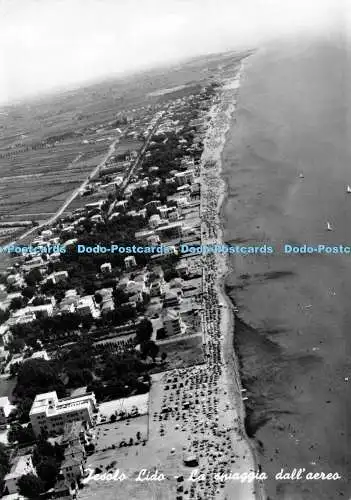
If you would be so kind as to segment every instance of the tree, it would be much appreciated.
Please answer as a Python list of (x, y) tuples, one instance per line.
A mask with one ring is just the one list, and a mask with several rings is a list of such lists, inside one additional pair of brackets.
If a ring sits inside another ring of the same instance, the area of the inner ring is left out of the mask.
[(33, 474), (28, 474), (19, 478), (18, 482), (18, 486), (20, 494), (27, 498), (32, 499), (38, 499), (41, 493), (43, 493), (45, 489), (44, 483), (43, 483), (42, 479)]
[(81, 322), (84, 329), (89, 330), (95, 322), (93, 317), (90, 315), (83, 317)]
[(168, 282), (177, 277), (178, 275), (177, 271), (174, 269), (170, 268), (166, 268), (164, 272), (164, 278), (166, 282)]
[(17, 423), (13, 423), (10, 428), (9, 432), (8, 433), (8, 439), (9, 443), (13, 443), (17, 441), (17, 438), (21, 428), (21, 425)]
[(142, 344), (150, 340), (153, 332), (153, 326), (150, 320), (145, 318), (138, 324), (137, 329), (137, 342)]
[(95, 295), (95, 301), (98, 305), (99, 304), (101, 303), (103, 299), (100, 293), (97, 292)]
[(0, 324), (2, 324), (9, 319), (10, 313), (10, 311), (9, 310), (3, 311), (1, 308), (0, 311)]
[(35, 306), (44, 305), (45, 303), (45, 297), (43, 296), (36, 296), (33, 301), (32, 303), (34, 307)]
[(21, 365), (18, 373), (17, 384), (14, 391), (15, 396), (19, 398), (33, 398), (38, 394), (53, 391), (58, 391), (59, 396), (65, 393), (64, 385), (59, 376), (59, 373), (54, 362), (41, 359), (30, 359)]
[(162, 362), (165, 362), (167, 357), (167, 353), (166, 352), (162, 352), (161, 354), (161, 358)]
[(116, 288), (113, 292), (113, 296), (115, 304), (116, 307), (120, 307), (123, 304), (127, 302), (128, 302), (128, 295), (122, 290), (118, 288)]
[(8, 348), (11, 354), (20, 353), (24, 349), (25, 345), (25, 343), (23, 339), (22, 338), (14, 337), (13, 337), (8, 344)]
[(9, 451), (3, 443), (0, 443), (0, 484), (1, 490), (2, 492), (3, 480), (4, 476), (7, 474), (10, 469), (9, 455)]
[(17, 374), (20, 366), (20, 363), (12, 363), (10, 366), (10, 373), (9, 378), (13, 378), (16, 377)]
[(8, 441), (11, 443), (17, 442), (20, 444), (32, 444), (35, 440), (35, 436), (31, 425), (24, 427), (18, 423), (13, 423), (9, 431), (8, 436)]
[(27, 301), (24, 297), (14, 297), (11, 301), (9, 309), (13, 311), (23, 308), (26, 305)]
[(20, 400), (17, 407), (18, 417), (18, 418), (21, 423), (25, 423), (29, 421), (29, 413), (33, 402), (32, 399), (27, 397)]
[(85, 446), (85, 447), (88, 454), (90, 454), (94, 453), (95, 449), (95, 445), (92, 443), (90, 443)]
[(159, 346), (156, 345), (154, 341), (149, 340), (149, 341), (143, 344), (142, 349), (142, 356), (146, 358), (148, 356), (150, 356), (155, 362), (155, 359), (159, 351)]
[(39, 269), (35, 268), (36, 269), (32, 269), (28, 274), (25, 279), (28, 286), (34, 286), (42, 280), (42, 275)]
[[(22, 295), (28, 299), (30, 299), (34, 296), (35, 292), (35, 288), (32, 286), (28, 286), (22, 290)], [(37, 305), (39, 304), (34, 304)]]
[(37, 473), (40, 478), (45, 484), (46, 488), (50, 488), (55, 484), (56, 480), (59, 470), (59, 465), (55, 458), (51, 457), (45, 457), (45, 459), (40, 462), (37, 467)]

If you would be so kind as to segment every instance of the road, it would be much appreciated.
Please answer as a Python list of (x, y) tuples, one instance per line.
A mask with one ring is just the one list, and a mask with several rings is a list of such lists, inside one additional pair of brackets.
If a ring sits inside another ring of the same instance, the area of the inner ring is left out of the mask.
[[(26, 238), (39, 230), (51, 225), (62, 215), (67, 208), (79, 194), (98, 173), (103, 166), (115, 151), (115, 147), (121, 137), (117, 137), (111, 144), (107, 153), (103, 159), (93, 170), (88, 177), (84, 180), (80, 186), (73, 191), (66, 199), (59, 209), (48, 219), (43, 222), (39, 225), (29, 229), (18, 238), (18, 241), (22, 241)], [(133, 166), (123, 182), (122, 187), (123, 191), (129, 183), (130, 179), (137, 169), (154, 132), (162, 116), (160, 116), (147, 138)], [(10, 246), (16, 244), (16, 240), (15, 240), (5, 245)], [(79, 154), (78, 159), (82, 156)], [(113, 203), (111, 207), (113, 208)]]
[(130, 179), (137, 169), (144, 154), (149, 144), (154, 133), (157, 128), (159, 122), (163, 115), (161, 115), (157, 120), (154, 126), (147, 137), (145, 142), (133, 166), (123, 182), (121, 189), (124, 190), (127, 186), (129, 183)]
[[(157, 128), (159, 122), (163, 115), (161, 115), (156, 122), (154, 126), (147, 137), (143, 146), (139, 153), (138, 157), (136, 159), (134, 164), (131, 168), (125, 179), (124, 179), (120, 189), (123, 194), (128, 185), (131, 178), (136, 171), (140, 163), (155, 131)], [(112, 214), (116, 201), (111, 203), (108, 212), (108, 217)]]

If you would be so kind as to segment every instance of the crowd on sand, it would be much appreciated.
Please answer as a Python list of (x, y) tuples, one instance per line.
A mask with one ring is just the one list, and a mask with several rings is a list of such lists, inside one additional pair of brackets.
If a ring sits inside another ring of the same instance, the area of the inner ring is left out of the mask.
[[(208, 254), (201, 256), (203, 275), (202, 304), (202, 318), (205, 359), (205, 364), (185, 369), (174, 370), (163, 375), (163, 398), (161, 412), (153, 415), (154, 421), (159, 420), (159, 435), (167, 437), (167, 427), (165, 421), (174, 423), (174, 428), (186, 432), (188, 444), (183, 447), (184, 463), (197, 467), (198, 475), (203, 474), (205, 479), (201, 481), (196, 481), (187, 487), (182, 476), (178, 479), (177, 500), (194, 499), (201, 500), (226, 497), (224, 489), (226, 485), (221, 476), (235, 471), (237, 465), (251, 459), (242, 455), (242, 448), (235, 445), (244, 439), (241, 417), (234, 409), (225, 385), (225, 363), (223, 355), (223, 328), (222, 315), (224, 311), (218, 291), (218, 280), (221, 275), (223, 263), (218, 255)], [(223, 192), (223, 182), (220, 177), (218, 162), (218, 152), (221, 148), (224, 133), (223, 128), (214, 123), (209, 129), (202, 163), (201, 208), (202, 245), (218, 243), (221, 236), (221, 230), (218, 213), (219, 198)], [(212, 111), (212, 120), (221, 120), (221, 103), (214, 105)], [(254, 494), (252, 485), (252, 499)]]

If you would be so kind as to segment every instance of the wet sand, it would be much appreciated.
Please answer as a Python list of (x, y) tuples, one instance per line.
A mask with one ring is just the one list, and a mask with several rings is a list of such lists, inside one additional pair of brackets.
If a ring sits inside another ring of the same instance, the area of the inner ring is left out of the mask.
[[(351, 256), (289, 256), (276, 254), (271, 256), (232, 257), (233, 272), (227, 279), (227, 292), (239, 309), (235, 332), (235, 345), (241, 361), (242, 383), (248, 390), (248, 431), (255, 437), (260, 456), (262, 469), (271, 477), (265, 484), (269, 499), (331, 500), (350, 496), (351, 448), (351, 310), (349, 304), (351, 293)], [(223, 152), (223, 173), (228, 186), (228, 199), (224, 210), (225, 240), (232, 243), (271, 244), (278, 246), (282, 243), (351, 244), (351, 196), (345, 193), (345, 184), (351, 184), (351, 155), (348, 143), (349, 71), (347, 63), (348, 55), (341, 40), (326, 40), (263, 50), (252, 57), (240, 90), (237, 112)], [(308, 472), (338, 472), (344, 479), (337, 481), (276, 481), (273, 476), (283, 468), (285, 472), (302, 466)], [(326, 220), (330, 220), (335, 228), (333, 232), (325, 232)], [(297, 178), (300, 171), (304, 172), (304, 180)]]

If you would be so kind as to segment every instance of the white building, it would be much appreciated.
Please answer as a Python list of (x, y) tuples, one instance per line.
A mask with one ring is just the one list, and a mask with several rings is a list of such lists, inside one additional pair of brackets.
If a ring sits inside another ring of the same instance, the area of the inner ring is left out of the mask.
[(168, 206), (164, 205), (165, 206), (161, 206), (157, 207), (157, 209), (159, 213), (161, 218), (166, 219), (167, 217), (168, 212), (169, 208)]
[(76, 312), (82, 316), (86, 316), (90, 315), (94, 317), (95, 318), (99, 316), (99, 311), (95, 303), (94, 298), (92, 295), (88, 295), (80, 298), (76, 306)]
[(24, 284), (24, 280), (22, 276), (18, 273), (16, 274), (10, 274), (7, 278), (7, 283), (10, 285), (19, 287), (23, 285)]
[(48, 362), (51, 358), (45, 350), (41, 350), (41, 351), (34, 352), (30, 357), (26, 357), (25, 358), (23, 354), (14, 354), (12, 358), (5, 368), (5, 374), (10, 373), (12, 364), (13, 365), (20, 365), (30, 360), (37, 359), (42, 359)]
[(150, 289), (150, 297), (154, 297), (163, 296), (165, 292), (164, 287), (164, 286), (161, 280), (157, 281), (155, 281), (151, 284)]
[(46, 350), (40, 350), (42, 351), (37, 351), (32, 354), (30, 358), (26, 358), (24, 361), (30, 360), (31, 359), (42, 359), (46, 361), (48, 361), (51, 359)]
[(136, 266), (136, 260), (134, 256), (129, 256), (124, 259), (125, 268), (128, 269), (129, 269)]
[(72, 446), (65, 450), (65, 454), (64, 459), (61, 465), (61, 471), (67, 484), (71, 484), (78, 481), (84, 474), (84, 470), (85, 456), (80, 447)]
[(93, 418), (94, 412), (97, 408), (96, 400), (94, 393), (90, 393), (75, 397), (70, 397), (59, 400), (55, 391), (42, 394), (36, 396), (29, 414), (34, 433), (38, 436), (42, 431), (46, 431), (49, 435), (54, 433), (59, 434), (63, 432), (66, 423), (77, 421), (83, 421), (90, 428), (94, 423)]
[(135, 238), (139, 241), (147, 243), (148, 238), (155, 236), (155, 232), (152, 230), (141, 230), (143, 231), (139, 231), (135, 232)]
[(174, 222), (178, 220), (179, 218), (179, 213), (176, 207), (172, 206), (168, 207), (169, 206), (161, 206), (163, 207), (158, 207), (158, 210), (162, 219), (169, 219), (170, 222)]
[(170, 222), (174, 222), (178, 220), (179, 218), (179, 213), (178, 209), (174, 207), (170, 207), (170, 210), (168, 212), (168, 218)]
[(51, 317), (53, 314), (53, 304), (44, 304), (37, 306), (28, 306), (17, 310), (13, 312), (11, 319), (11, 323), (16, 324), (25, 324), (33, 321), (36, 319), (44, 317)]
[(91, 221), (97, 223), (103, 223), (103, 219), (101, 215), (100, 214), (96, 214), (91, 217), (90, 218)]
[(133, 280), (130, 280), (127, 285), (126, 289), (126, 293), (129, 295), (133, 295), (139, 293), (143, 294), (147, 294), (148, 293), (148, 289), (146, 286), (145, 282), (141, 282), (139, 281), (137, 282)]
[(54, 252), (46, 255), (48, 255), (48, 260), (53, 263), (58, 262), (60, 261), (61, 257), (61, 253), (59, 252)]
[(189, 267), (187, 262), (186, 259), (182, 259), (177, 263), (176, 268), (176, 269), (180, 276), (187, 276), (189, 273)]
[(107, 263), (109, 262), (102, 264), (100, 267), (100, 271), (105, 274), (107, 274), (112, 272), (112, 268), (111, 263)]
[(7, 293), (6, 286), (2, 284), (0, 284), (0, 300), (3, 300), (7, 298)]
[(120, 212), (113, 212), (108, 218), (109, 221), (112, 221), (120, 217)]
[(174, 177), (179, 187), (185, 184), (192, 184), (194, 181), (194, 171), (192, 170), (185, 170), (187, 171), (177, 172), (174, 176)]
[(161, 202), (158, 200), (153, 200), (145, 204), (145, 208), (148, 209), (152, 208), (152, 209), (156, 208), (161, 205)]
[(31, 455), (24, 455), (16, 458), (16, 459), (10, 471), (4, 478), (5, 488), (5, 492), (9, 494), (14, 494), (18, 493), (18, 480), (23, 476), (28, 474), (32, 474), (37, 475), (32, 461)]
[(101, 312), (103, 315), (108, 313), (114, 310), (115, 309), (114, 305), (113, 294), (113, 288), (105, 288), (97, 291), (96, 294), (100, 295), (102, 299), (100, 305)]
[(101, 304), (101, 312), (103, 315), (108, 314), (108, 313), (113, 311), (115, 308), (113, 299), (109, 298), (104, 298)]
[(177, 307), (180, 305), (180, 301), (181, 299), (179, 295), (176, 291), (172, 290), (170, 290), (166, 292), (164, 299), (163, 305), (165, 308), (168, 307)]
[(13, 313), (11, 317), (8, 321), (8, 325), (12, 326), (16, 324), (27, 324), (36, 320), (36, 316), (34, 312), (30, 311), (30, 308), (27, 307), (19, 309)]
[(59, 307), (61, 312), (64, 313), (74, 313), (76, 309), (76, 306), (79, 300), (78, 292), (74, 289), (70, 289), (65, 292), (65, 296), (60, 303)]
[(53, 314), (53, 304), (51, 303), (47, 303), (49, 304), (45, 304), (36, 306), (30, 306), (28, 307), (29, 311), (35, 314), (36, 318), (43, 317), (51, 317)]
[(147, 210), (145, 208), (140, 210), (137, 213), (137, 215), (145, 219), (147, 214)]
[(103, 199), (99, 200), (99, 201), (86, 204), (85, 207), (87, 210), (91, 210), (96, 209), (101, 210), (103, 205), (105, 202), (105, 200)]
[(12, 336), (11, 332), (8, 325), (7, 324), (4, 324), (0, 325), (0, 346), (4, 346), (5, 345), (9, 342)]
[(53, 236), (53, 232), (50, 230), (44, 230), (41, 232), (41, 236), (44, 238), (51, 238)]
[(161, 226), (156, 229), (156, 231), (162, 242), (172, 239), (176, 239), (181, 238), (182, 234), (182, 223), (180, 222), (175, 222), (165, 225)]
[(0, 397), (0, 426), (3, 426), (7, 424), (7, 419), (10, 414), (16, 407), (12, 405), (8, 398), (9, 397)]
[(154, 229), (161, 225), (162, 225), (163, 221), (162, 222), (161, 218), (159, 214), (153, 214), (149, 219), (149, 224), (150, 228)]
[(64, 281), (68, 279), (68, 272), (66, 271), (59, 271), (52, 273), (53, 274), (47, 276), (46, 281), (49, 282), (50, 282), (51, 280), (52, 284), (56, 284), (62, 281)]
[(185, 329), (185, 325), (182, 320), (179, 311), (172, 309), (165, 309), (163, 316), (163, 323), (167, 336), (172, 336), (184, 333)]

